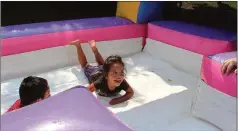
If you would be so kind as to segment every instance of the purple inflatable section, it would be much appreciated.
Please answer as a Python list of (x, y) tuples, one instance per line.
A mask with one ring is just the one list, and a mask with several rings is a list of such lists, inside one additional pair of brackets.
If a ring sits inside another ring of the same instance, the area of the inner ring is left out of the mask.
[(41, 34), (51, 33), (67, 31), (79, 30), (86, 29), (96, 28), (113, 26), (124, 25), (133, 24), (133, 22), (127, 19), (122, 18), (118, 17), (104, 17), (102, 18), (90, 18), (86, 19), (68, 20), (62, 21), (46, 22), (30, 24), (17, 25), (2, 27), (1, 30), (1, 38), (8, 38), (17, 37), (34, 35)]
[(188, 34), (194, 35), (206, 38), (221, 40), (228, 41), (232, 41), (237, 40), (236, 36), (237, 36), (235, 32), (230, 32), (222, 30), (214, 29), (215, 28), (210, 28), (193, 24), (187, 23), (180, 21), (155, 21), (150, 23), (152, 24), (173, 30), (180, 32), (182, 32)]
[(53, 130), (62, 131), (123, 131), (133, 131), (121, 122), (110, 112), (100, 103), (97, 100), (85, 87), (75, 87), (68, 90), (58, 94), (46, 100), (37, 103), (27, 107), (5, 114), (1, 116), (1, 130), (4, 131), (49, 131)]
[(210, 58), (219, 62), (222, 63), (226, 60), (230, 59), (231, 58), (235, 58), (237, 56), (236, 51), (232, 51), (234, 52), (229, 52), (221, 53), (209, 56), (209, 58)]

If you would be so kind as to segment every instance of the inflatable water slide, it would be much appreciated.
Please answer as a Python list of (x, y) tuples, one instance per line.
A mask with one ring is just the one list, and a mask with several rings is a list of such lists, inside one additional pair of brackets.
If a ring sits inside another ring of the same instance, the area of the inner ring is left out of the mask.
[[(151, 131), (160, 130), (169, 131), (173, 130), (236, 131), (236, 123), (237, 77), (234, 73), (228, 76), (222, 75), (220, 69), (223, 62), (230, 58), (236, 57), (236, 32), (230, 32), (179, 21), (156, 20), (162, 11), (163, 2), (118, 2), (117, 16), (113, 17), (94, 18), (38, 23), (18, 25), (2, 27), (1, 53), (1, 131), (40, 131), (44, 130), (51, 131), (55, 130), (86, 131)], [(114, 54), (121, 55), (126, 65), (127, 71), (126, 79), (136, 92), (133, 98), (126, 102), (113, 106), (108, 105), (110, 98), (104, 98), (88, 91), (87, 86), (88, 82), (77, 59), (77, 52), (75, 47), (67, 44), (76, 39), (81, 39), (83, 49), (89, 62), (95, 63), (95, 59), (87, 42), (91, 40), (96, 40), (98, 48), (104, 58)], [(47, 79), (53, 96), (45, 100), (11, 112), (4, 113), (18, 97), (18, 88), (23, 78), (30, 75), (36, 75)]]

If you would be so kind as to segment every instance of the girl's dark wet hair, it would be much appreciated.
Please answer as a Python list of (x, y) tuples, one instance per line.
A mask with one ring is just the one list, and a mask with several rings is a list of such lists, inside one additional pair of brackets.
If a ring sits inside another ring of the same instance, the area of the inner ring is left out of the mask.
[(122, 64), (122, 65), (125, 71), (125, 66), (124, 62), (123, 62), (121, 57), (117, 55), (112, 55), (108, 57), (105, 61), (103, 67), (105, 75), (107, 75), (110, 70), (111, 66), (116, 63)]
[(31, 76), (24, 78), (24, 79), (21, 84), (19, 89), (19, 93), (21, 101), (21, 107), (29, 105), (33, 103), (38, 99), (42, 98), (43, 99), (46, 92), (49, 89), (47, 80), (43, 78), (32, 76)]

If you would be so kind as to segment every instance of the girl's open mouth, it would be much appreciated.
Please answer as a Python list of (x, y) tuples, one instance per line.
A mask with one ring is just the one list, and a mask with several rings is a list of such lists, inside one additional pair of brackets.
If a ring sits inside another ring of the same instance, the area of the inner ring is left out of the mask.
[(113, 80), (117, 83), (121, 83), (121, 80)]

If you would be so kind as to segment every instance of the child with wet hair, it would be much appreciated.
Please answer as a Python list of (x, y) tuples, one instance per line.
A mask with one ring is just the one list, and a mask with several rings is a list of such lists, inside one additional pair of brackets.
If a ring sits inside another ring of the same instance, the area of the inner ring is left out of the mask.
[(100, 96), (110, 97), (118, 95), (123, 89), (126, 93), (122, 96), (117, 98), (113, 98), (108, 104), (113, 105), (121, 103), (130, 99), (134, 94), (134, 92), (130, 85), (129, 85), (125, 79), (125, 65), (123, 62), (121, 57), (117, 55), (114, 55), (110, 56), (104, 61), (96, 46), (96, 44), (94, 40), (90, 41), (89, 43), (98, 64), (99, 65), (95, 66), (91, 65), (87, 62), (86, 57), (82, 49), (81, 44), (79, 40), (77, 40), (70, 43), (71, 45), (75, 45), (77, 49), (78, 57), (78, 59), (90, 84), (89, 83), (88, 89), (92, 92), (96, 91)]
[(20, 99), (19, 99), (6, 111), (8, 112), (12, 112), (10, 111), (16, 110), (23, 107), (27, 106), (40, 101), (48, 98), (51, 96), (50, 91), (50, 89), (47, 80), (43, 78), (34, 76), (29, 76), (25, 78), (24, 78), (19, 88), (19, 93)]

